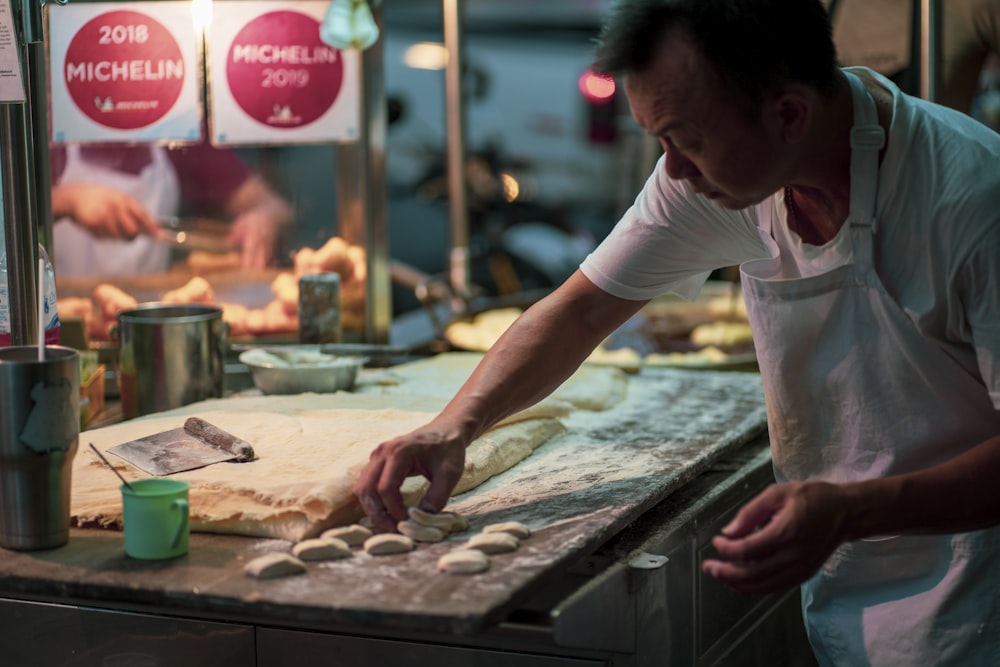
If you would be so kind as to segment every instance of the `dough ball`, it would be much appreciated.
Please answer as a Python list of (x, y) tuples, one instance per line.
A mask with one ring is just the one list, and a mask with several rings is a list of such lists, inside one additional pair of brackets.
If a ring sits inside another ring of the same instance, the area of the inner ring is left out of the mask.
[(408, 508), (408, 515), (412, 521), (423, 526), (427, 526), (436, 528), (446, 533), (455, 531), (459, 525), (464, 525), (466, 529), (469, 523), (457, 514), (450, 512), (433, 513), (422, 510), (415, 506)]
[(359, 524), (351, 524), (353, 525), (333, 528), (327, 530), (322, 533), (320, 537), (325, 538), (334, 538), (342, 540), (350, 546), (360, 546), (374, 533), (366, 527)]
[(440, 557), (437, 563), (437, 570), (451, 574), (474, 574), (484, 572), (489, 568), (490, 562), (489, 558), (484, 552), (477, 549), (464, 549), (452, 552)]
[(415, 546), (414, 541), (407, 536), (394, 533), (387, 533), (372, 536), (364, 542), (364, 550), (371, 555), (384, 555), (408, 552), (413, 550)]
[(730, 322), (722, 321), (700, 325), (691, 332), (690, 339), (693, 344), (700, 346), (733, 346), (752, 342), (752, 334), (749, 323), (743, 322)]
[(529, 538), (531, 535), (531, 531), (529, 527), (522, 523), (513, 521), (491, 524), (486, 526), (482, 529), (482, 533), (506, 533), (512, 535), (520, 540)]
[(495, 554), (515, 551), (521, 545), (517, 537), (505, 532), (495, 532), (491, 533), (481, 533), (474, 536), (467, 542), (467, 548), (480, 550), (486, 554)]
[(291, 554), (279, 552), (275, 552), (258, 557), (248, 562), (244, 567), (244, 573), (248, 576), (260, 579), (270, 579), (306, 573), (306, 567), (303, 562)]
[(397, 524), (397, 528), (401, 534), (418, 542), (439, 542), (444, 539), (446, 532), (438, 528), (432, 526), (422, 525), (416, 522), (412, 520), (401, 521)]
[(352, 553), (349, 545), (343, 540), (333, 537), (308, 539), (298, 543), (292, 548), (292, 554), (302, 560), (329, 560), (350, 557)]
[(456, 513), (449, 512), (453, 519), (453, 523), (451, 532), (462, 532), (468, 530), (470, 526), (469, 520), (463, 515)]

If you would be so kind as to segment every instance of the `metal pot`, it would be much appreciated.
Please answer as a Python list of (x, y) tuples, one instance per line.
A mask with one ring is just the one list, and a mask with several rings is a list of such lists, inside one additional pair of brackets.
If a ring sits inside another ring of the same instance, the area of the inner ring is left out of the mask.
[(123, 416), (127, 419), (150, 413), (171, 409), (209, 398), (221, 397), (223, 393), (225, 345), (222, 311), (219, 307), (197, 304), (176, 304), (148, 303), (120, 313), (118, 319), (119, 356), (118, 361), (118, 380)]

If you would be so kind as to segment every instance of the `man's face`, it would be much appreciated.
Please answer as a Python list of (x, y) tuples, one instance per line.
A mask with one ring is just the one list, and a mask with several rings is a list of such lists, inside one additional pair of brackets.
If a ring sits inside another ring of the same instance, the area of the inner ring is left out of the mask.
[(695, 191), (729, 209), (740, 209), (760, 202), (782, 186), (777, 167), (781, 156), (777, 152), (781, 146), (779, 129), (766, 114), (755, 120), (738, 103), (737, 92), (727, 93), (704, 59), (686, 39), (672, 36), (661, 47), (652, 64), (643, 72), (626, 76), (625, 89), (635, 121), (660, 142), (666, 154), (665, 165), (670, 178), (687, 180)]

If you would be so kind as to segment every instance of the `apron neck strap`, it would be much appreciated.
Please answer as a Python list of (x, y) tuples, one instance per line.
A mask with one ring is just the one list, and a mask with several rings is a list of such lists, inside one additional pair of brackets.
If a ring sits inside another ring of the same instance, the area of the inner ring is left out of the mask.
[(879, 153), (885, 144), (885, 133), (880, 125), (874, 100), (858, 76), (845, 71), (852, 92), (854, 120), (850, 135), (851, 151), (850, 174), (850, 208), (848, 222), (851, 226), (852, 238), (856, 254), (866, 246), (871, 247), (871, 237), (877, 232), (876, 209)]

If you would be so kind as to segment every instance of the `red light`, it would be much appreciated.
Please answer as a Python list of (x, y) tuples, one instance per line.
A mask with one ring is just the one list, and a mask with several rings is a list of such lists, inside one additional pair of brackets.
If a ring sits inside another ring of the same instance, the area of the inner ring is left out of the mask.
[(601, 103), (609, 101), (615, 94), (616, 86), (615, 81), (610, 77), (596, 74), (592, 70), (588, 70), (581, 75), (578, 81), (579, 88), (583, 96), (591, 103)]

